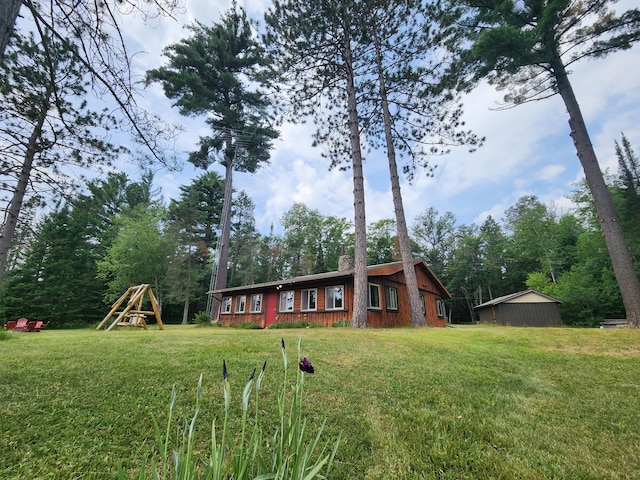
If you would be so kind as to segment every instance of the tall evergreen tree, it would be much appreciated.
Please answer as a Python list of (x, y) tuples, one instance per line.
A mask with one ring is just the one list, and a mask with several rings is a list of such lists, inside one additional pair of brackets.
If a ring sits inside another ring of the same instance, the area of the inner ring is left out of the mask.
[(307, 118), (314, 118), (316, 125), (315, 141), (325, 147), (333, 166), (345, 164), (351, 168), (354, 188), (355, 263), (354, 284), (354, 303), (351, 321), (352, 326), (362, 328), (367, 327), (367, 281), (366, 224), (362, 146), (361, 141), (361, 118), (358, 111), (358, 98), (362, 76), (371, 67), (371, 56), (357, 39), (363, 34), (361, 16), (366, 6), (363, 0), (351, 2), (336, 0), (321, 2), (310, 2), (299, 0), (276, 0), (265, 16), (267, 29), (265, 40), (272, 55), (274, 69), (277, 74), (275, 85), (284, 95), (290, 110), (292, 120), (302, 121)]
[[(250, 24), (243, 9), (238, 7), (234, 2), (230, 10), (223, 15), (219, 23), (209, 27), (197, 22), (189, 27), (193, 35), (165, 48), (164, 52), (169, 65), (147, 72), (146, 83), (160, 82), (167, 97), (173, 100), (181, 114), (189, 116), (206, 116), (206, 122), (211, 128), (211, 136), (200, 137), (199, 149), (189, 155), (189, 160), (195, 165), (205, 169), (218, 160), (225, 168), (225, 192), (217, 266), (216, 290), (226, 288), (230, 239), (233, 171), (254, 173), (262, 162), (268, 162), (273, 139), (277, 138), (277, 133), (269, 124), (269, 113), (270, 101), (256, 86), (259, 71), (266, 61), (261, 48), (254, 37)], [(211, 315), (216, 316), (219, 310), (220, 298), (213, 298)]]
[[(224, 194), (224, 180), (215, 172), (211, 171), (197, 177), (191, 184), (180, 187), (180, 196), (178, 200), (171, 200), (168, 209), (168, 225), (167, 232), (175, 236), (176, 246), (169, 268), (171, 281), (168, 287), (168, 299), (180, 299), (183, 303), (183, 324), (187, 324), (192, 299), (197, 302), (202, 300), (210, 285), (209, 280), (211, 251), (215, 248), (217, 228), (220, 223)], [(206, 300), (200, 310), (205, 310)]]
[(464, 32), (455, 22), (460, 14), (454, 9), (443, 9), (439, 2), (427, 2), (412, 0), (397, 0), (383, 4), (371, 2), (368, 10), (361, 18), (365, 34), (360, 37), (363, 43), (369, 42), (374, 52), (373, 80), (364, 84), (370, 86), (365, 94), (365, 132), (374, 144), (382, 144), (386, 149), (397, 230), (397, 241), (402, 259), (410, 305), (412, 325), (426, 325), (413, 262), (413, 258), (402, 198), (397, 157), (406, 157), (405, 172), (411, 180), (417, 167), (421, 164), (430, 174), (433, 167), (428, 165), (427, 154), (442, 154), (447, 146), (468, 143), (475, 145), (481, 141), (472, 134), (459, 129), (462, 110), (455, 92), (455, 79), (446, 72), (451, 59), (443, 45), (453, 52), (464, 38)]
[(569, 115), (570, 133), (594, 200), (602, 231), (623, 298), (629, 326), (640, 328), (640, 281), (634, 269), (629, 249), (625, 242), (613, 203), (601, 170), (566, 68), (579, 60), (590, 58), (602, 58), (615, 51), (629, 48), (640, 39), (640, 9), (630, 9), (617, 16), (610, 8), (616, 0), (459, 0), (472, 8), (470, 12), (479, 31), (470, 53), (477, 77), (485, 77), (500, 88), (509, 90), (504, 100), (515, 105), (545, 98), (557, 94), (561, 96)]
[(619, 208), (620, 222), (627, 242), (631, 251), (637, 271), (640, 270), (640, 160), (625, 135), (623, 133), (621, 143), (615, 142), (615, 150), (618, 161), (618, 178), (614, 185), (614, 192), (620, 201)]
[(46, 321), (51, 321), (53, 326), (76, 325), (98, 321), (105, 312), (105, 305), (102, 299), (105, 290), (103, 282), (96, 278), (96, 262), (99, 258), (99, 250), (90, 236), (89, 219), (84, 211), (72, 209), (67, 205), (60, 210), (50, 213), (37, 228), (34, 241), (24, 253), (24, 261), (19, 267), (9, 272), (0, 297), (0, 318), (9, 318), (24, 317)]

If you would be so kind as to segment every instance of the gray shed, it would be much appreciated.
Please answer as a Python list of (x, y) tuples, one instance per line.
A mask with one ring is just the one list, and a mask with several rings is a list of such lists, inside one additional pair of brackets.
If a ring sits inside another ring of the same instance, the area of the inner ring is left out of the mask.
[(510, 326), (528, 326), (537, 327), (558, 326), (563, 325), (559, 309), (560, 300), (533, 290), (524, 291), (500, 297), (484, 303), (475, 307), (481, 323), (491, 323)]

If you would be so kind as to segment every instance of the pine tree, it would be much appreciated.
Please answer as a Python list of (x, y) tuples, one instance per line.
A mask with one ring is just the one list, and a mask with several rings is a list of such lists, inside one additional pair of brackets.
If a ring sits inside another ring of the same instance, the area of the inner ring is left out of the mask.
[(485, 77), (492, 83), (509, 92), (505, 97), (506, 102), (515, 105), (546, 98), (556, 94), (560, 95), (568, 112), (570, 133), (594, 200), (602, 231), (622, 295), (629, 326), (640, 327), (640, 281), (634, 269), (629, 249), (625, 242), (615, 209), (596, 156), (577, 100), (570, 81), (567, 67), (582, 59), (601, 58), (615, 51), (629, 48), (640, 39), (640, 9), (629, 9), (618, 16), (609, 9), (616, 2), (612, 0), (460, 0), (470, 7), (470, 15), (479, 32), (470, 51), (470, 59), (477, 78)]
[(29, 38), (15, 37), (15, 42), (0, 66), (0, 143), (4, 145), (0, 166), (0, 172), (11, 178), (6, 210), (0, 230), (0, 284), (6, 268), (6, 263), (22, 207), (27, 198), (37, 198), (42, 188), (54, 193), (54, 197), (63, 196), (74, 187), (72, 179), (63, 172), (62, 165), (73, 165), (83, 168), (109, 165), (118, 154), (124, 150), (97, 136), (99, 130), (106, 132), (117, 124), (111, 115), (90, 110), (85, 99), (87, 92), (86, 70), (76, 60), (75, 56), (63, 45), (44, 35), (40, 44), (32, 34)]
[[(258, 72), (266, 60), (259, 45), (253, 36), (250, 24), (243, 9), (237, 7), (234, 1), (231, 9), (223, 15), (220, 22), (209, 28), (197, 22), (189, 27), (192, 36), (166, 48), (164, 54), (168, 59), (168, 66), (148, 71), (146, 78), (147, 83), (160, 82), (167, 97), (173, 100), (181, 114), (189, 116), (206, 116), (206, 122), (211, 128), (211, 136), (200, 137), (199, 149), (189, 155), (189, 161), (198, 167), (206, 168), (218, 160), (225, 168), (225, 190), (221, 229), (220, 248), (215, 290), (226, 288), (230, 238), (233, 171), (254, 173), (262, 163), (269, 160), (272, 139), (277, 138), (277, 133), (269, 124), (270, 101), (259, 89), (250, 83), (258, 80)], [(220, 298), (213, 297), (211, 317), (218, 315)]]

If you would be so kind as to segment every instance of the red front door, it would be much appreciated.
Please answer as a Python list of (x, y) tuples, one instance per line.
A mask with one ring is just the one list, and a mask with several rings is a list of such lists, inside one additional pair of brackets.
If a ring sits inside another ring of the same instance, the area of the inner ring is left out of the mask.
[(276, 318), (277, 304), (277, 291), (273, 291), (266, 294), (266, 302), (265, 306), (266, 312), (265, 324), (265, 328), (275, 323)]

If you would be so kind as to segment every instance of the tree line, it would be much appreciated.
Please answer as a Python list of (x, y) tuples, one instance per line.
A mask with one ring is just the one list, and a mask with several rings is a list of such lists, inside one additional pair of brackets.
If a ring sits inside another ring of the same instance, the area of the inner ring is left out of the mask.
[[(630, 48), (640, 37), (640, 9), (628, 9), (618, 16), (611, 11), (612, 0), (437, 1), (405, 0), (384, 3), (368, 1), (305, 2), (297, 0), (273, 0), (260, 27), (235, 3), (210, 27), (197, 21), (188, 27), (190, 36), (164, 49), (165, 65), (147, 71), (144, 84), (158, 83), (182, 115), (201, 117), (210, 128), (188, 160), (204, 169), (216, 161), (226, 167), (215, 262), (215, 289), (227, 286), (231, 256), (232, 185), (234, 171), (255, 172), (269, 157), (279, 122), (314, 120), (316, 143), (323, 146), (332, 166), (352, 170), (354, 188), (353, 255), (355, 261), (353, 327), (366, 327), (366, 269), (370, 242), (365, 214), (363, 145), (386, 153), (393, 196), (396, 246), (405, 271), (413, 324), (424, 324), (412, 262), (412, 246), (400, 191), (400, 171), (410, 178), (418, 168), (430, 171), (429, 157), (446, 153), (451, 147), (466, 146), (472, 151), (484, 142), (464, 127), (460, 97), (484, 79), (506, 92), (505, 103), (513, 106), (559, 94), (569, 114), (569, 124), (630, 325), (637, 327), (640, 321), (640, 282), (610, 193), (592, 147), (566, 68), (575, 62)], [(159, 141), (172, 133), (160, 122), (136, 108), (128, 52), (113, 9), (102, 2), (80, 1), (70, 14), (67, 3), (56, 1), (44, 6), (25, 0), (21, 11), (15, 0), (6, 4), (7, 21), (0, 24), (2, 143), (7, 153), (0, 164), (1, 172), (12, 180), (0, 185), (7, 194), (6, 216), (0, 229), (0, 284), (4, 283), (9, 256), (28, 208), (42, 197), (32, 186), (41, 182), (72, 202), (61, 165), (70, 164), (86, 168), (107, 165), (130, 149), (95, 136), (96, 132), (129, 129), (149, 155), (148, 162), (167, 162)], [(90, 89), (108, 92), (119, 108), (96, 113), (87, 107), (86, 97)], [(26, 33), (13, 28), (19, 11), (29, 15), (36, 28)], [(171, 15), (176, 2), (151, 2), (151, 11)], [(128, 266), (101, 262), (98, 273), (109, 278), (109, 272)], [(193, 286), (191, 280), (182, 286), (187, 306)], [(557, 278), (549, 252), (547, 261), (554, 286)], [(91, 23), (76, 17), (78, 11), (87, 13)], [(191, 271), (191, 255), (186, 253), (187, 271)], [(121, 3), (136, 10), (134, 1)], [(143, 216), (137, 222), (155, 222)]]
[[(212, 252), (217, 242), (224, 200), (224, 179), (214, 172), (205, 172), (180, 189), (180, 196), (164, 205), (149, 173), (136, 182), (119, 173), (89, 182), (86, 191), (48, 214), (33, 230), (20, 230), (20, 243), (13, 251), (9, 272), (0, 296), (0, 320), (24, 316), (52, 321), (52, 326), (90, 325), (102, 319), (111, 304), (131, 286), (150, 282), (160, 304), (165, 322), (186, 323), (206, 308), (212, 269)], [(454, 213), (427, 208), (413, 219), (410, 229), (412, 256), (424, 258), (452, 295), (448, 310), (454, 323), (476, 321), (474, 306), (497, 297), (530, 288), (558, 298), (565, 323), (578, 326), (596, 326), (601, 319), (624, 316), (624, 308), (588, 188), (584, 183), (577, 186), (570, 198), (577, 207), (565, 213), (533, 196), (524, 196), (506, 210), (503, 219), (486, 218), (481, 224), (458, 224)], [(227, 284), (232, 287), (337, 270), (339, 256), (355, 254), (353, 222), (343, 217), (326, 216), (300, 202), (293, 205), (267, 235), (256, 231), (253, 202), (245, 191), (233, 194)], [(618, 173), (607, 178), (636, 266), (640, 271), (640, 162), (625, 136), (615, 145), (619, 163)], [(385, 219), (367, 225), (367, 265), (401, 261), (395, 220)]]

